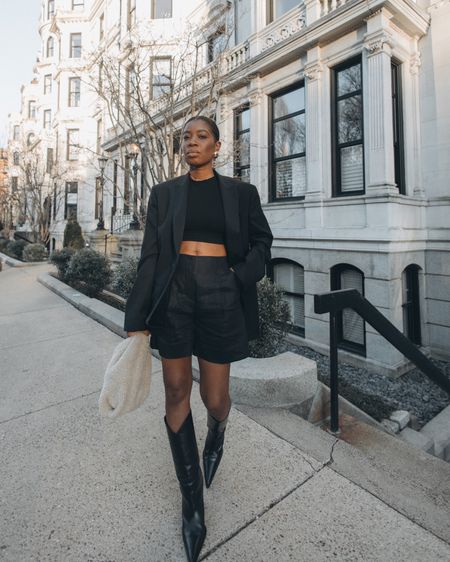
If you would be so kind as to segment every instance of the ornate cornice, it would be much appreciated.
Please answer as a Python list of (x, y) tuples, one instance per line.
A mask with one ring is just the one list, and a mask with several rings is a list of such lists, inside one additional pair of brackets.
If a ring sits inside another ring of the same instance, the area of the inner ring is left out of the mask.
[(391, 52), (395, 45), (395, 39), (390, 33), (385, 30), (381, 30), (366, 36), (364, 44), (364, 48), (368, 51), (368, 56), (373, 56), (378, 54), (382, 52), (385, 52), (391, 56)]
[(320, 74), (323, 70), (323, 64), (319, 62), (315, 61), (317, 62), (310, 63), (305, 66), (304, 71), (304, 76), (309, 80), (314, 81), (312, 80), (317, 80), (320, 76)]
[(302, 12), (299, 16), (292, 20), (284, 23), (278, 27), (276, 27), (267, 35), (263, 39), (263, 43), (261, 51), (264, 51), (272, 47), (288, 38), (299, 31), (305, 27), (306, 23), (305, 16)]

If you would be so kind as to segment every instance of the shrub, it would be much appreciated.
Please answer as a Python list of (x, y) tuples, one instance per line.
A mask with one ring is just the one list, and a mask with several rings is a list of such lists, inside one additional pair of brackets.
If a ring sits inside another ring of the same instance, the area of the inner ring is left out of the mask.
[(67, 270), (69, 266), (70, 261), (75, 252), (74, 248), (64, 248), (61, 250), (56, 250), (52, 252), (50, 260), (57, 267), (58, 271), (58, 276), (60, 280), (65, 281), (66, 277)]
[(64, 232), (63, 246), (66, 247), (72, 248), (77, 250), (85, 247), (85, 242), (83, 237), (81, 228), (78, 222), (72, 219), (67, 222)]
[(280, 351), (281, 345), (286, 335), (290, 318), (289, 305), (282, 298), (283, 292), (265, 276), (257, 285), (260, 328), (260, 338), (249, 342), (250, 356), (255, 357), (269, 357), (275, 355)]
[(85, 248), (75, 253), (70, 261), (69, 266), (66, 272), (66, 279), (72, 284), (86, 287), (88, 296), (94, 297), (110, 282), (112, 274), (109, 261), (105, 256), (91, 249)]
[(139, 259), (135, 257), (130, 257), (123, 260), (113, 273), (113, 277), (112, 288), (115, 293), (125, 298), (129, 296), (135, 280), (137, 272), (137, 267)]
[(22, 259), (23, 257), (23, 250), (27, 243), (23, 240), (18, 239), (20, 240), (17, 240), (9, 241), (6, 247), (6, 252), (11, 256), (18, 259)]
[(37, 243), (31, 243), (26, 246), (23, 251), (23, 257), (24, 261), (28, 262), (39, 261), (43, 261), (47, 259), (47, 250), (43, 244)]
[(0, 237), (0, 252), (3, 252), (6, 248), (6, 247), (10, 241), (6, 238)]

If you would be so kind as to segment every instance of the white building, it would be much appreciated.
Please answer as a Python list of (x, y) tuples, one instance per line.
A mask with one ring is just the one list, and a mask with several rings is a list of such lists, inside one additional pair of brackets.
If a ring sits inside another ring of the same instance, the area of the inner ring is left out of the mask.
[[(293, 317), (293, 337), (318, 349), (328, 348), (328, 318), (314, 314), (313, 295), (338, 288), (356, 287), (400, 329), (435, 357), (450, 357), (450, 269), (449, 262), (450, 203), (449, 108), (446, 99), (450, 74), (450, 47), (446, 36), (450, 23), (449, 2), (397, 0), (307, 0), (299, 4), (291, 0), (207, 0), (201, 3), (176, 0), (95, 0), (46, 0), (40, 28), (45, 50), (50, 37), (54, 38), (54, 57), (43, 57), (38, 65), (41, 78), (51, 72), (58, 93), (52, 122), (59, 162), (69, 153), (70, 131), (78, 131), (78, 157), (67, 162), (77, 186), (76, 216), (86, 233), (95, 228), (101, 206), (107, 229), (124, 230), (130, 220), (134, 178), (146, 199), (145, 181), (152, 185), (151, 171), (133, 176), (127, 144), (133, 137), (126, 116), (115, 116), (98, 91), (106, 58), (119, 61), (117, 83), (124, 82), (117, 96), (129, 96), (137, 81), (128, 53), (137, 45), (149, 59), (143, 85), (152, 93), (151, 114), (161, 120), (167, 72), (179, 62), (182, 42), (175, 40), (192, 27), (203, 41), (195, 82), (175, 85), (178, 96), (174, 114), (179, 127), (189, 108), (193, 83), (199, 98), (211, 89), (212, 77), (220, 77), (221, 93), (215, 115), (224, 138), (220, 171), (256, 183), (274, 234), (272, 276), (285, 289)], [(406, 369), (405, 359), (352, 312), (344, 311), (341, 323), (340, 343), (346, 358), (393, 374)], [(102, 152), (107, 158), (103, 202), (97, 157)], [(60, 244), (64, 220), (55, 221), (55, 245)], [(77, 50), (81, 33), (82, 59), (72, 56)], [(69, 107), (78, 94), (79, 107)], [(39, 99), (41, 111), (50, 108)], [(81, 77), (79, 89), (73, 80)], [(54, 4), (56, 13), (48, 18)]]

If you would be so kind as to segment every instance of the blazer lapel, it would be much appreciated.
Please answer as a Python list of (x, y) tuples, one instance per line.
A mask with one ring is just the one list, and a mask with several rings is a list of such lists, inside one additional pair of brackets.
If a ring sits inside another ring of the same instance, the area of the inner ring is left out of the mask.
[[(240, 241), (239, 214), (239, 202), (237, 186), (231, 179), (220, 175), (214, 169), (214, 173), (218, 181), (223, 204), (225, 219), (225, 243), (229, 262), (234, 263), (240, 256), (240, 251), (241, 246)], [(176, 191), (173, 198), (173, 218), (172, 227), (174, 251), (175, 255), (178, 254), (184, 231), (186, 215), (188, 191), (189, 185), (189, 173), (180, 178), (181, 181), (175, 187)]]

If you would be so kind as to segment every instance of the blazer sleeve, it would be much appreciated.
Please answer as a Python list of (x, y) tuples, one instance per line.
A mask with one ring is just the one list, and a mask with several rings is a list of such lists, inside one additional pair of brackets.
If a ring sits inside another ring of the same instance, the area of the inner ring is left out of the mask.
[(243, 262), (236, 263), (233, 268), (240, 282), (244, 288), (248, 288), (265, 276), (265, 265), (271, 260), (271, 254), (270, 250), (273, 240), (273, 236), (267, 220), (262, 210), (259, 194), (255, 186), (250, 184), (249, 215), (249, 244), (250, 248)]
[(148, 329), (145, 321), (150, 311), (153, 283), (158, 253), (158, 210), (157, 191), (154, 186), (151, 193), (148, 205), (145, 229), (140, 258), (138, 263), (136, 279), (126, 303), (124, 329), (126, 331), (139, 331)]

